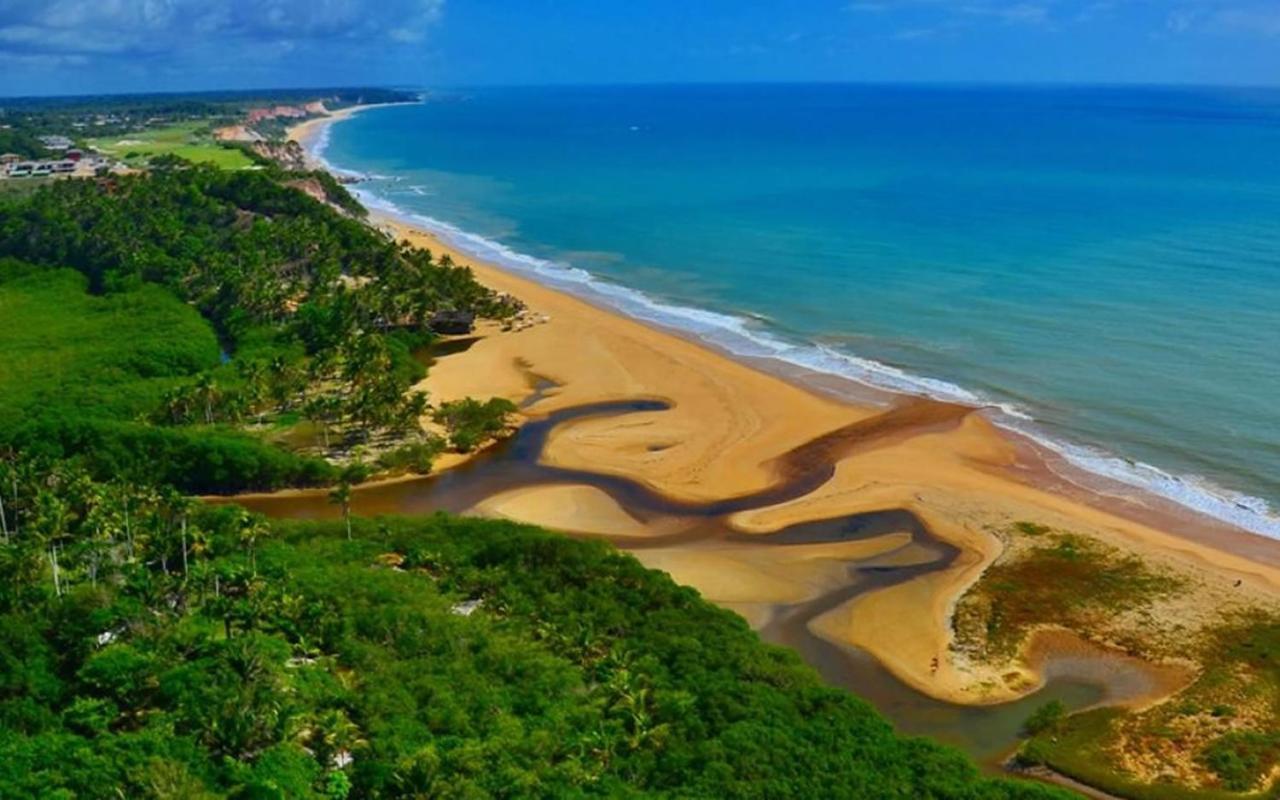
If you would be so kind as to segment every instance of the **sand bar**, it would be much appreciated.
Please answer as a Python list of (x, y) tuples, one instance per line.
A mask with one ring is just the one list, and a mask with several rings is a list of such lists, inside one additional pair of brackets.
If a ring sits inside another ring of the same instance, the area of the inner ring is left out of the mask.
[[(702, 501), (745, 495), (775, 484), (790, 452), (846, 428), (856, 436), (822, 445), (821, 455), (837, 461), (833, 477), (817, 491), (789, 503), (739, 514), (733, 522), (743, 530), (765, 533), (793, 523), (886, 508), (909, 509), (962, 553), (952, 567), (915, 582), (860, 596), (820, 620), (821, 635), (865, 648), (900, 679), (934, 697), (962, 702), (991, 702), (974, 694), (970, 678), (947, 664), (953, 603), (1001, 550), (993, 531), (1018, 520), (1031, 520), (1074, 531), (1238, 585), (1240, 594), (1273, 602), (1280, 594), (1280, 544), (1190, 514), (1171, 516), (1166, 508), (1140, 514), (1133, 504), (1077, 491), (1059, 491), (1033, 450), (988, 422), (979, 412), (918, 400), (910, 413), (840, 399), (725, 356), (673, 332), (646, 325), (463, 254), (430, 233), (378, 213), (371, 220), (394, 236), (471, 266), (482, 283), (520, 298), (542, 322), (516, 331), (491, 329), (467, 351), (439, 360), (422, 386), (436, 402), (466, 397), (504, 396), (518, 402), (529, 396), (529, 375), (543, 376), (559, 385), (525, 412), (531, 417), (586, 403), (639, 398), (662, 399), (671, 409), (581, 420), (556, 428), (543, 459), (558, 465), (630, 477), (679, 500)], [(737, 552), (654, 553), (646, 559), (733, 608), (758, 610), (766, 604), (805, 596), (806, 586), (825, 584), (829, 560), (814, 559), (814, 575), (802, 577), (791, 558), (764, 559)], [(628, 537), (639, 533), (624, 511), (578, 492), (565, 503), (527, 496), (500, 498), (490, 512), (569, 530), (590, 531), (620, 523)], [(302, 124), (299, 136), (313, 136), (327, 118)], [(720, 575), (731, 566), (732, 587)]]

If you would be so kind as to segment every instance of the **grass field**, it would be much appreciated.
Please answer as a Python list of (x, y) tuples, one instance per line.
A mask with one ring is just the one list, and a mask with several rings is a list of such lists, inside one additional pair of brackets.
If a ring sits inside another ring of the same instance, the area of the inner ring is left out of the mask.
[(211, 327), (197, 312), (160, 287), (149, 286), (99, 297), (86, 292), (86, 279), (76, 271), (36, 269), (30, 273), (0, 261), (0, 341), (0, 426), (14, 425), (35, 415), (91, 413), (97, 417), (128, 419), (154, 408), (164, 390), (199, 370), (219, 363), (219, 348)]
[(222, 146), (205, 131), (209, 124), (204, 122), (188, 122), (119, 136), (90, 140), (91, 147), (113, 157), (133, 164), (156, 155), (173, 155), (195, 162), (207, 162), (224, 169), (240, 169), (252, 166), (252, 161), (240, 150)]

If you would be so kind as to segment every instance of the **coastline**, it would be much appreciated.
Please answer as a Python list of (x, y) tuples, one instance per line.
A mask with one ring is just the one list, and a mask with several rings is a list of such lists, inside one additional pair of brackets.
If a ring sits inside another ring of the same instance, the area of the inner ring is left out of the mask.
[[(376, 220), (404, 239), (472, 266), (482, 283), (515, 295), (551, 321), (524, 331), (487, 336), (463, 354), (440, 360), (422, 386), (436, 399), (499, 395), (518, 402), (529, 394), (529, 372), (556, 381), (558, 388), (530, 410), (538, 415), (580, 404), (641, 397), (666, 400), (672, 410), (568, 424), (553, 433), (545, 459), (555, 465), (629, 476), (677, 499), (700, 500), (734, 496), (765, 488), (773, 479), (773, 461), (794, 446), (844, 425), (878, 416), (884, 409), (840, 402), (728, 358), (685, 339), (617, 315), (459, 253), (429, 234), (380, 216)], [(963, 553), (954, 566), (927, 579), (868, 595), (843, 610), (851, 616), (835, 629), (825, 625), (826, 635), (868, 650), (900, 679), (930, 696), (958, 702), (998, 702), (1022, 694), (975, 692), (976, 676), (947, 665), (935, 675), (928, 670), (932, 656), (949, 651), (951, 607), (1002, 549), (990, 529), (1028, 518), (1089, 535), (1157, 560), (1177, 560), (1193, 571), (1214, 572), (1268, 596), (1280, 592), (1280, 569), (1217, 546), (1225, 531), (1214, 531), (1203, 538), (1170, 532), (1026, 482), (1017, 444), (975, 411), (969, 410), (958, 424), (940, 430), (930, 422), (908, 422), (891, 437), (839, 461), (834, 478), (809, 496), (779, 506), (739, 514), (734, 521), (743, 531), (766, 533), (792, 523), (890, 507), (909, 508)], [(531, 522), (549, 521), (558, 499), (535, 490), (504, 502), (503, 515)], [(715, 570), (684, 569), (680, 575), (715, 601)], [(1273, 541), (1242, 532), (1234, 534), (1268, 555), (1280, 556)], [(591, 524), (599, 515), (591, 514), (574, 526), (560, 514), (560, 527), (603, 533)]]
[[(423, 385), (435, 401), (500, 395), (518, 402), (529, 396), (531, 374), (557, 384), (528, 413), (534, 416), (585, 403), (638, 398), (661, 399), (673, 408), (612, 419), (585, 419), (557, 428), (548, 444), (545, 459), (556, 465), (628, 476), (676, 499), (703, 500), (735, 496), (762, 489), (775, 479), (777, 459), (797, 446), (845, 426), (886, 416), (885, 401), (900, 409), (906, 396), (869, 396), (863, 403), (848, 399), (847, 387), (821, 385), (833, 379), (796, 370), (786, 378), (729, 356), (677, 332), (641, 322), (464, 253), (439, 236), (377, 210), (370, 220), (398, 237), (472, 267), (481, 283), (516, 296), (549, 321), (518, 332), (490, 332), (466, 352), (441, 359)], [(814, 621), (820, 636), (866, 649), (903, 682), (932, 697), (963, 703), (991, 703), (1016, 697), (1041, 681), (1034, 673), (1020, 691), (980, 690), (986, 676), (949, 658), (950, 618), (955, 602), (1002, 550), (992, 530), (1028, 519), (1096, 537), (1156, 561), (1175, 562), (1218, 583), (1240, 581), (1240, 592), (1270, 599), (1280, 593), (1280, 542), (1157, 504), (1144, 507), (1129, 500), (1099, 495), (1060, 477), (1049, 456), (1030, 441), (995, 425), (977, 408), (955, 415), (923, 413), (897, 420), (888, 432), (840, 454), (833, 478), (809, 496), (773, 507), (738, 514), (733, 522), (745, 532), (766, 533), (792, 523), (884, 508), (908, 508), (962, 553), (951, 567), (920, 580), (860, 597)], [(769, 601), (783, 595), (778, 564), (752, 564), (729, 591), (718, 576), (725, 562), (702, 553), (694, 560), (667, 553), (648, 560), (729, 607)], [(598, 498), (577, 497), (566, 512), (565, 493), (536, 489), (506, 497), (487, 512), (588, 533), (620, 517)], [(366, 105), (302, 123), (290, 133), (308, 149), (329, 125), (365, 109)], [(916, 408), (937, 412), (943, 403), (916, 399)]]

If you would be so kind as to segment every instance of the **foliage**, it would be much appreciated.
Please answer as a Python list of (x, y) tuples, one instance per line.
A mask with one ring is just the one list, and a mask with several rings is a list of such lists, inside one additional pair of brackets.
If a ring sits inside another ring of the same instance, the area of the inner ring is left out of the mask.
[(0, 128), (0, 154), (16, 154), (26, 159), (41, 159), (50, 157), (50, 153), (39, 140), (35, 132), (26, 128), (10, 129)]
[(0, 303), (5, 319), (0, 335), (0, 427), (9, 428), (22, 419), (44, 411), (61, 417), (75, 414), (78, 408), (94, 408), (98, 417), (129, 419), (154, 407), (164, 390), (183, 378), (219, 363), (217, 338), (197, 313), (157, 286), (140, 286), (103, 297), (89, 295), (84, 277), (71, 270), (45, 270), (10, 260), (7, 267), (0, 267)]
[[(235, 507), (195, 510), (162, 497), (133, 497), (132, 552), (128, 552), (118, 512), (100, 540), (100, 571), (90, 583), (79, 540), (98, 529), (96, 505), (67, 497), (72, 527), (57, 545), (64, 578), (56, 592), (47, 575), (4, 582), (0, 597), (0, 796), (256, 797), (561, 796), (1043, 798), (1063, 796), (1047, 787), (986, 779), (959, 753), (920, 740), (900, 738), (864, 703), (822, 681), (792, 653), (763, 645), (741, 620), (601, 543), (575, 541), (505, 522), (450, 518), (355, 520), (353, 538), (331, 523), (269, 525)], [(22, 513), (22, 531), (0, 549), (9, 565), (45, 548), (33, 516)], [(57, 470), (54, 485), (92, 496), (99, 488)], [(460, 602), (473, 601), (474, 613), (459, 613)]]
[(155, 156), (168, 155), (177, 156), (191, 162), (208, 163), (223, 169), (241, 169), (252, 166), (253, 162), (239, 149), (224, 146), (214, 140), (206, 122), (177, 122), (170, 125), (106, 137), (88, 140), (88, 146), (116, 159), (135, 161), (144, 161)]
[(377, 460), (379, 466), (388, 471), (406, 471), (421, 474), (429, 473), (436, 458), (443, 452), (444, 442), (438, 437), (430, 436), (421, 441), (407, 443), (380, 454)]
[(1010, 550), (988, 569), (957, 605), (955, 620), (958, 647), (988, 658), (1007, 658), (1015, 654), (1031, 630), (1040, 625), (1061, 625), (1074, 630), (1090, 630), (1108, 616), (1149, 606), (1156, 599), (1175, 591), (1181, 585), (1178, 578), (1154, 569), (1137, 556), (1125, 554), (1095, 540), (1070, 533), (1056, 532), (1028, 523), (1019, 523), (1016, 530), (1030, 538), (1025, 546)]
[[(1210, 631), (1201, 646), (1204, 669), (1192, 684), (1171, 701), (1137, 712), (1101, 708), (1065, 717), (1050, 728), (1035, 733), (1018, 754), (1022, 762), (1042, 764), (1115, 795), (1130, 798), (1218, 800), (1250, 792), (1253, 797), (1274, 796), (1275, 788), (1268, 789), (1262, 781), (1280, 762), (1280, 664), (1280, 619), (1273, 614), (1250, 612), (1233, 617)], [(1153, 781), (1140, 780), (1117, 765), (1115, 753), (1121, 742), (1129, 755), (1165, 765), (1163, 773)], [(1166, 761), (1167, 743), (1176, 742), (1175, 753), (1196, 755), (1188, 771), (1175, 772), (1182, 760)]]
[(1059, 700), (1053, 700), (1037, 708), (1030, 716), (1024, 724), (1024, 730), (1027, 734), (1036, 735), (1056, 728), (1066, 715), (1067, 707)]
[(442, 404), (435, 412), (434, 420), (448, 428), (450, 445), (461, 452), (468, 452), (503, 433), (507, 428), (509, 415), (517, 410), (515, 405), (504, 398), (494, 398), (482, 403), (471, 397)]
[(220, 361), (217, 341), (207, 322), (161, 287), (143, 284), (103, 296), (87, 294), (85, 278), (74, 271), (44, 269), (10, 259), (0, 261), (0, 305), (6, 321), (0, 332), (0, 445), (49, 458), (78, 457), (97, 477), (123, 477), (148, 483), (163, 483), (203, 492), (313, 484), (329, 477), (328, 465), (276, 449), (253, 437), (223, 428), (193, 430), (157, 428), (138, 420), (199, 371), (210, 369)]
[[(57, 315), (58, 296), (24, 300), (37, 324), (0, 339), (0, 355), (20, 349), (8, 374), (18, 391), (0, 402), (0, 442), (58, 457), (84, 456), (100, 478), (117, 468), (130, 477), (149, 469), (157, 480), (195, 491), (230, 491), (312, 483), (330, 477), (323, 464), (274, 447), (257, 435), (274, 429), (275, 420), (304, 417), (319, 437), (296, 444), (350, 447), (376, 436), (413, 436), (428, 409), (425, 396), (407, 391), (424, 373), (413, 352), (431, 339), (423, 324), (438, 308), (462, 308), (501, 316), (510, 310), (476, 282), (468, 269), (387, 240), (381, 233), (285, 185), (286, 175), (277, 169), (234, 173), (156, 158), (151, 174), (99, 180), (63, 180), (28, 197), (0, 199), (0, 258), (23, 265), (21, 273), (70, 267), (85, 275), (91, 295), (68, 285), (66, 271), (55, 290), (82, 306), (105, 309), (78, 322), (75, 314)], [(20, 336), (44, 336), (44, 314), (59, 323), (52, 328), (68, 355), (68, 369), (42, 376), (43, 341)], [(107, 350), (130, 362), (113, 371), (83, 372), (88, 362)], [(158, 364), (161, 357), (199, 344), (200, 360)], [(120, 331), (109, 329), (112, 314), (128, 318)], [(32, 416), (45, 397), (59, 402)]]
[(1200, 756), (1205, 764), (1221, 781), (1223, 786), (1234, 791), (1246, 791), (1256, 788), (1264, 776), (1269, 775), (1280, 761), (1280, 732), (1235, 731), (1224, 735), (1213, 741)]

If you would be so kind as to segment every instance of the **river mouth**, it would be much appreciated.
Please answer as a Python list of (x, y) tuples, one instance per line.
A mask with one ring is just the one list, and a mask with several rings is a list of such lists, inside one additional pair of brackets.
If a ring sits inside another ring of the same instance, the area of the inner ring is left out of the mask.
[[(515, 491), (564, 486), (586, 487), (607, 497), (618, 509), (655, 531), (652, 535), (615, 536), (597, 531), (571, 531), (568, 535), (604, 539), (645, 559), (644, 551), (730, 548), (767, 561), (797, 548), (883, 541), (893, 536), (893, 546), (838, 560), (839, 569), (828, 574), (820, 589), (803, 597), (755, 602), (748, 617), (765, 641), (793, 649), (831, 684), (843, 687), (872, 704), (903, 733), (928, 736), (965, 750), (986, 768), (997, 769), (1017, 745), (1024, 720), (1040, 705), (1058, 699), (1073, 711), (1102, 703), (1123, 703), (1135, 699), (1138, 688), (1148, 686), (1139, 663), (1111, 657), (1103, 651), (1078, 651), (1057, 660), (1051, 652), (1042, 653), (1044, 686), (1018, 700), (990, 705), (961, 705), (934, 699), (899, 680), (865, 650), (820, 635), (813, 621), (862, 595), (948, 569), (961, 552), (935, 534), (909, 509), (889, 508), (794, 524), (766, 534), (741, 532), (730, 520), (734, 514), (787, 502), (809, 494), (828, 480), (834, 471), (833, 437), (844, 447), (858, 447), (859, 430), (827, 435), (799, 447), (779, 460), (779, 482), (751, 494), (699, 503), (675, 500), (631, 478), (542, 464), (542, 454), (553, 428), (587, 418), (667, 410), (666, 401), (640, 399), (589, 404), (559, 410), (524, 424), (517, 433), (449, 471), (416, 479), (367, 485), (353, 490), (352, 512), (363, 515), (422, 515), (437, 512), (472, 513), (488, 499)], [(340, 512), (321, 490), (228, 498), (250, 509), (277, 518), (314, 519), (336, 517)], [(874, 425), (862, 429), (869, 436), (878, 435)]]

